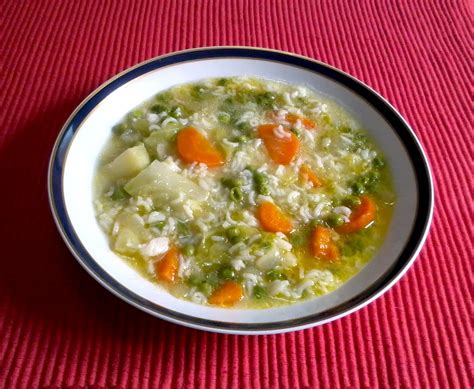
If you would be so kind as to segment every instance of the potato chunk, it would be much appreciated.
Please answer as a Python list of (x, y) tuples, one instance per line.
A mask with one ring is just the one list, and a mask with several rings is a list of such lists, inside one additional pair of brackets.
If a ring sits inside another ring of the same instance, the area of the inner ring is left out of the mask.
[(144, 145), (142, 144), (129, 148), (123, 152), (112, 161), (104, 167), (104, 172), (110, 179), (115, 180), (122, 178), (133, 177), (149, 165), (150, 161), (148, 154)]
[(182, 193), (188, 199), (199, 201), (203, 201), (207, 199), (208, 193), (203, 189), (188, 178), (173, 170), (164, 162), (155, 161), (148, 166), (126, 184), (124, 188), (130, 195), (135, 196), (141, 195), (144, 196), (149, 196), (156, 200), (168, 201), (177, 198)]

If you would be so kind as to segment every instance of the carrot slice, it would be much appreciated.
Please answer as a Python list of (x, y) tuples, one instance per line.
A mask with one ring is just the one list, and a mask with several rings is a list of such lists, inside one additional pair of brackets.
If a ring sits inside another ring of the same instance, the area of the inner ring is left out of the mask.
[[(272, 160), (277, 164), (288, 165), (293, 159), (298, 152), (300, 143), (297, 137), (293, 133), (288, 130), (283, 128), (279, 131), (277, 130), (279, 126), (275, 124), (265, 124), (259, 126), (258, 129), (259, 136), (263, 139), (265, 146)], [(283, 136), (276, 135), (280, 132)]]
[(225, 307), (229, 307), (234, 305), (242, 299), (244, 295), (242, 286), (238, 283), (233, 281), (228, 281), (223, 284), (212, 293), (208, 300), (209, 304)]
[(263, 202), (259, 207), (257, 211), (257, 216), (264, 230), (271, 232), (280, 232), (287, 233), (292, 230), (292, 221), (274, 204), (270, 202)]
[(174, 282), (176, 279), (179, 266), (179, 253), (177, 248), (173, 246), (166, 253), (161, 260), (158, 261), (155, 265), (155, 269), (158, 280), (169, 282)]
[(337, 232), (344, 234), (356, 232), (368, 226), (375, 220), (376, 210), (376, 205), (373, 199), (368, 196), (360, 196), (361, 203), (352, 211), (348, 222), (337, 228)]
[(295, 125), (298, 120), (300, 120), (303, 126), (307, 128), (314, 129), (316, 128), (316, 123), (310, 119), (309, 118), (298, 115), (292, 113), (288, 113), (286, 116), (286, 121), (287, 121), (293, 125)]
[(311, 235), (310, 242), (310, 249), (313, 256), (322, 259), (333, 261), (339, 258), (340, 254), (338, 248), (332, 240), (332, 231), (326, 227), (317, 226), (313, 231)]
[(221, 153), (198, 131), (193, 127), (187, 127), (181, 130), (180, 130), (177, 136), (177, 148), (180, 158), (184, 161), (188, 163), (196, 162), (203, 163), (210, 167), (214, 167), (222, 165), (224, 163), (224, 159)]
[(322, 182), (320, 180), (308, 164), (303, 164), (300, 168), (299, 173), (300, 171), (300, 176), (306, 181), (310, 182), (314, 188), (316, 188), (322, 186)]

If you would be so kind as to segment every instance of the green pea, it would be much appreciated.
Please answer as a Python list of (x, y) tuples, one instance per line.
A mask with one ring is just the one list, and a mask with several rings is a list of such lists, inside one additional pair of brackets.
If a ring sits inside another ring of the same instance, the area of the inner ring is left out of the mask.
[(183, 112), (181, 108), (179, 107), (174, 107), (169, 111), (168, 115), (176, 119), (184, 117), (183, 116)]
[(254, 174), (254, 179), (257, 185), (263, 182), (267, 182), (268, 180), (268, 179), (265, 174), (261, 173), (257, 171), (255, 171)]
[(343, 205), (347, 206), (348, 207), (355, 207), (361, 204), (361, 202), (360, 197), (354, 196), (347, 196), (343, 201)]
[(342, 205), (352, 208), (357, 206), (360, 205), (361, 201), (359, 197), (355, 196), (347, 196), (341, 201)]
[(199, 290), (204, 294), (207, 296), (208, 296), (212, 293), (213, 289), (213, 286), (209, 283), (205, 281), (199, 285)]
[(217, 270), (219, 269), (219, 264), (215, 262), (205, 262), (200, 265), (202, 269), (206, 274), (207, 272), (206, 278), (209, 282), (209, 279), (213, 278), (213, 273), (218, 271)]
[(299, 247), (303, 246), (306, 240), (304, 234), (300, 232), (295, 232), (290, 235), (290, 240), (291, 244), (295, 247)]
[(233, 227), (229, 227), (226, 231), (226, 233), (227, 237), (232, 244), (234, 244), (240, 242), (242, 239), (242, 232), (240, 228), (235, 226)]
[(213, 287), (211, 282), (204, 280), (201, 276), (195, 275), (191, 275), (186, 281), (186, 283), (190, 286), (195, 287), (199, 290), (206, 295), (210, 295), (212, 293)]
[(341, 249), (341, 254), (346, 257), (351, 256), (354, 254), (354, 250), (349, 246), (350, 245), (344, 244)]
[(265, 251), (269, 249), (273, 246), (275, 238), (275, 235), (270, 233), (268, 233), (261, 238), (258, 244), (258, 248), (265, 250)]
[(244, 133), (248, 133), (251, 130), (252, 126), (247, 122), (243, 122), (237, 125), (238, 130)]
[(342, 246), (341, 251), (342, 249), (342, 254), (345, 256), (351, 256), (363, 251), (365, 244), (364, 245), (364, 240), (359, 238), (359, 237), (354, 236), (347, 239)]
[(160, 229), (162, 229), (164, 227), (165, 223), (165, 221), (159, 221), (155, 223), (150, 226)]
[(264, 240), (266, 241), (262, 241), (259, 245), (259, 249), (260, 248), (264, 250), (267, 250), (271, 248), (273, 244), (271, 243), (273, 242), (268, 241)]
[(228, 78), (221, 78), (217, 80), (216, 84), (219, 86), (227, 86), (230, 82), (231, 80)]
[(341, 215), (335, 214), (330, 214), (326, 219), (326, 223), (327, 223), (329, 227), (335, 228), (339, 227), (344, 224), (344, 219)]
[(162, 112), (166, 112), (167, 111), (167, 107), (165, 105), (161, 104), (153, 104), (155, 105), (151, 106), (150, 111), (154, 113), (158, 114)]
[(155, 101), (158, 103), (166, 103), (172, 99), (171, 92), (169, 91), (165, 91), (167, 92), (162, 92), (156, 95), (155, 96)]
[(324, 123), (325, 124), (330, 125), (332, 122), (332, 120), (330, 116), (326, 113), (322, 113), (320, 116), (320, 121)]
[(348, 126), (341, 126), (337, 129), (342, 133), (343, 133), (347, 134), (352, 132), (352, 129)]
[(264, 107), (265, 108), (271, 108), (275, 102), (277, 98), (277, 95), (271, 92), (266, 91), (255, 96), (255, 102), (259, 105)]
[(352, 192), (357, 195), (360, 195), (364, 193), (365, 192), (365, 188), (363, 184), (361, 182), (355, 181), (351, 186)]
[(365, 135), (361, 133), (357, 133), (354, 137), (354, 139), (360, 147), (361, 146), (366, 145), (368, 142), (368, 137)]
[(241, 189), (239, 188), (241, 187), (235, 187), (230, 190), (230, 196), (231, 200), (235, 202), (239, 202), (243, 200), (243, 194)]
[(270, 190), (268, 184), (264, 183), (261, 183), (257, 188), (258, 195), (259, 194), (268, 196), (269, 194), (270, 196)]
[(143, 115), (143, 111), (139, 109), (132, 111), (130, 115), (131, 118), (136, 118), (134, 119), (141, 117)]
[(242, 222), (245, 219), (244, 214), (242, 211), (234, 211), (233, 213), (232, 211), (231, 218), (234, 219), (236, 221)]
[(305, 106), (309, 105), (309, 102), (307, 98), (301, 96), (297, 96), (295, 100), (294, 101), (300, 106)]
[(190, 230), (187, 224), (181, 221), (177, 223), (177, 231), (179, 235), (186, 236), (190, 235)]
[(366, 183), (369, 184), (369, 185), (378, 183), (380, 180), (380, 175), (379, 173), (375, 171), (371, 171), (371, 172), (367, 174), (366, 179)]
[(226, 267), (221, 268), (219, 273), (221, 277), (227, 280), (235, 279), (236, 275), (234, 270), (233, 268), (229, 266), (224, 266)]
[(113, 192), (111, 196), (112, 200), (121, 200), (125, 199), (129, 197), (129, 194), (122, 188), (124, 187), (116, 187)]
[(365, 188), (365, 190), (375, 190), (380, 180), (380, 175), (377, 171), (372, 171), (367, 174), (361, 178), (361, 181)]
[(194, 255), (195, 251), (195, 247), (191, 245), (185, 245), (182, 250), (183, 254), (186, 256), (190, 256)]
[(381, 168), (385, 166), (385, 162), (384, 162), (383, 158), (378, 156), (373, 159), (372, 164), (375, 168)]
[(248, 103), (250, 96), (250, 94), (246, 91), (238, 91), (232, 99), (234, 105), (235, 104), (244, 104)]
[(227, 98), (223, 100), (221, 107), (221, 109), (223, 109), (225, 110), (233, 106), (234, 105), (234, 101), (231, 97), (227, 97)]
[(119, 123), (112, 128), (112, 132), (116, 135), (120, 136), (121, 135), (126, 131), (128, 127), (127, 126), (125, 123)]
[(313, 229), (318, 226), (326, 226), (326, 224), (323, 220), (319, 219), (313, 219), (308, 223), (308, 227), (311, 229)]
[(190, 93), (193, 98), (197, 100), (199, 100), (203, 98), (208, 92), (208, 88), (203, 85), (197, 84), (199, 85), (194, 85), (191, 89)]
[(219, 113), (217, 117), (218, 117), (218, 121), (223, 124), (229, 124), (231, 120), (231, 115), (225, 112), (220, 112), (222, 113)]
[(200, 286), (203, 281), (201, 277), (195, 275), (191, 275), (186, 281), (188, 285), (197, 287)]
[(255, 188), (258, 194), (265, 195), (270, 195), (269, 184), (268, 178), (265, 174), (255, 171), (253, 175), (254, 181), (256, 188)]
[(232, 139), (232, 142), (240, 143), (244, 143), (248, 141), (249, 139), (250, 138), (244, 135), (239, 135), (241, 136), (238, 136)]
[(243, 183), (242, 179), (234, 177), (223, 177), (221, 180), (222, 185), (223, 185), (226, 187), (231, 189), (232, 188), (241, 186)]
[(255, 285), (253, 289), (253, 297), (257, 299), (261, 299), (265, 297), (267, 293), (266, 292), (265, 288), (259, 285)]

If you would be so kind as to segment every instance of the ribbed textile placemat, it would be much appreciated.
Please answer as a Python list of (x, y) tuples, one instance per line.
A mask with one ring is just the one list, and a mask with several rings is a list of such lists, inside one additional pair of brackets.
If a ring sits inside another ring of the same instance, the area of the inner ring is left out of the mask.
[[(294, 1), (272, 0), (238, 1), (1, 1), (0, 78), (0, 242), (0, 388), (70, 387), (119, 388), (360, 388), (473, 388), (472, 370), (471, 327), (473, 150), (472, 61), (472, 3), (457, 1)], [(48, 208), (46, 181), (47, 159), (59, 130), (76, 105), (97, 86), (120, 71), (143, 60), (175, 50), (210, 45), (247, 45), (287, 50), (327, 62), (361, 79), (388, 99), (404, 115), (422, 141), (430, 160), (435, 180), (436, 199), (434, 221), (427, 243), (415, 264), (395, 287), (369, 306), (345, 318), (317, 328), (276, 336), (227, 336), (191, 330), (153, 318), (129, 306), (102, 288), (78, 265), (58, 235)]]

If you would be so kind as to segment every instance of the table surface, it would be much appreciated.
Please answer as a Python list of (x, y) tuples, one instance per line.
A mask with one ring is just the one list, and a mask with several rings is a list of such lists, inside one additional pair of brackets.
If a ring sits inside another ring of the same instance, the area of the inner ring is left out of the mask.
[[(377, 387), (464, 388), (473, 387), (470, 312), (470, 288), (472, 284), (472, 145), (472, 10), (462, 1), (230, 1), (66, 1), (3, 1), (1, 18), (0, 163), (2, 218), (0, 229), (2, 246), (0, 278), (0, 387), (30, 388), (43, 387), (141, 387), (178, 388), (195, 386), (205, 388), (297, 388)], [(289, 334), (256, 337), (212, 334), (188, 329), (148, 316), (113, 296), (86, 274), (69, 253), (56, 230), (47, 204), (46, 175), (49, 154), (60, 128), (72, 111), (93, 89), (118, 72), (151, 57), (181, 49), (214, 45), (249, 45), (290, 51), (329, 63), (357, 77), (385, 96), (409, 120), (429, 156), (435, 180), (436, 203), (432, 229), (418, 260), (399, 283), (377, 301), (352, 315), (320, 327)]]

